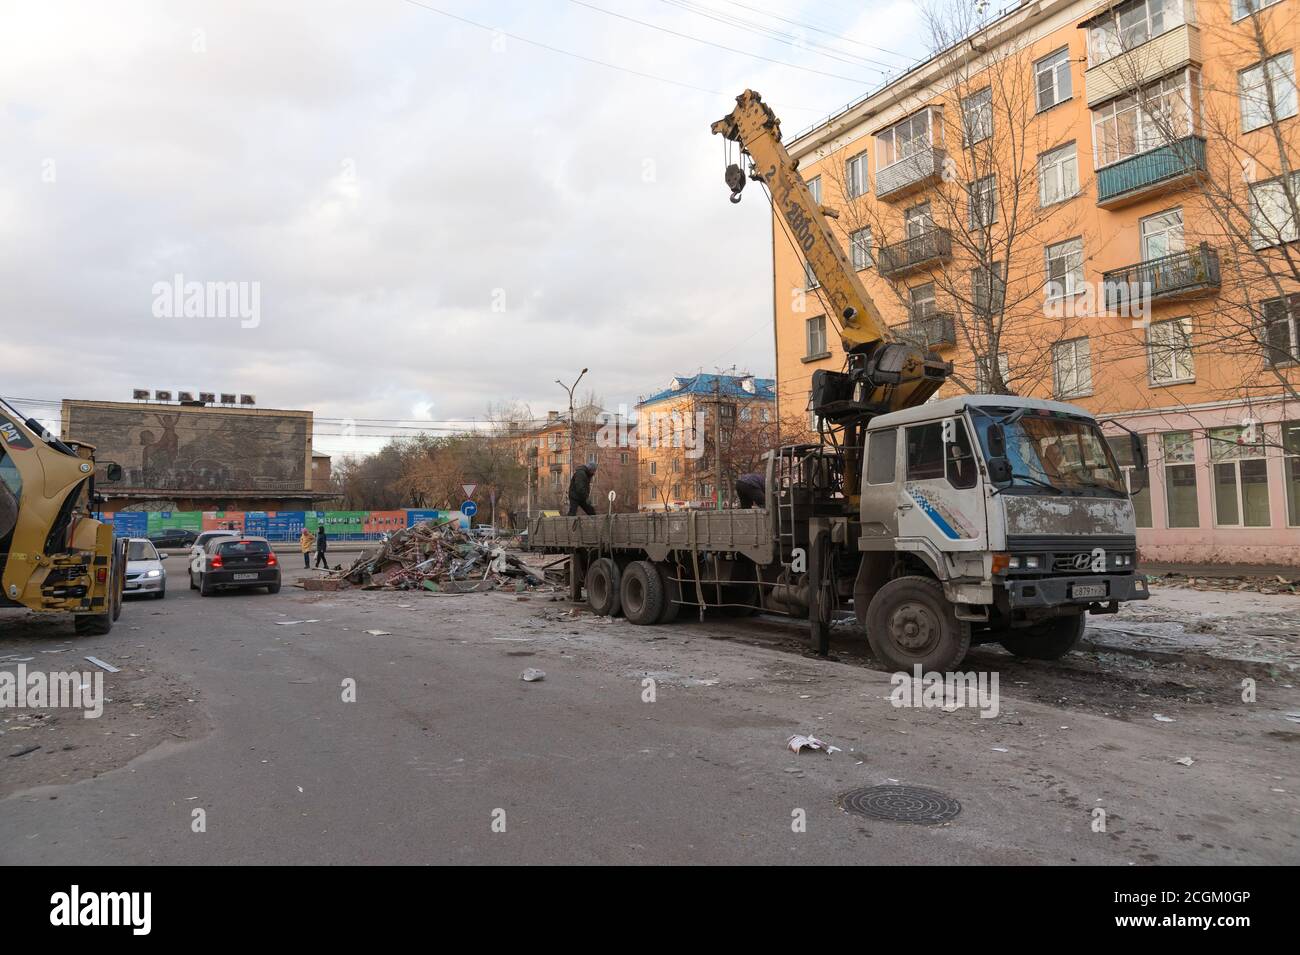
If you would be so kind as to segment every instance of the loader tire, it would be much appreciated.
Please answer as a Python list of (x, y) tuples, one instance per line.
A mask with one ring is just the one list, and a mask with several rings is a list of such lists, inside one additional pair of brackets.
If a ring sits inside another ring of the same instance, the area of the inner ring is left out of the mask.
[(671, 578), (676, 569), (664, 562), (655, 562), (654, 567), (660, 579), (663, 596), (663, 603), (659, 617), (656, 622), (661, 624), (673, 622), (677, 617), (680, 610), (680, 588), (676, 581)]
[(1079, 613), (1055, 618), (1047, 622), (1000, 637), (999, 641), (1003, 647), (1017, 657), (1039, 660), (1057, 660), (1072, 650), (1081, 638), (1086, 628), (1085, 613)]
[(653, 562), (645, 560), (631, 562), (622, 573), (620, 587), (620, 601), (624, 614), (630, 623), (641, 625), (653, 625), (659, 622), (665, 597), (660, 578)]
[(918, 576), (906, 576), (889, 581), (876, 592), (867, 610), (867, 637), (874, 655), (891, 670), (910, 672), (918, 665), (925, 671), (950, 672), (963, 660), (969, 648), (971, 636), (970, 623), (956, 619), (954, 608), (945, 597), (941, 583), (931, 578)]
[(620, 573), (617, 565), (611, 558), (600, 558), (592, 563), (588, 569), (585, 582), (588, 603), (593, 612), (602, 616), (618, 616), (621, 612), (620, 585)]
[(80, 635), (104, 635), (110, 632), (114, 623), (111, 611), (101, 614), (77, 614), (74, 618), (74, 632)]

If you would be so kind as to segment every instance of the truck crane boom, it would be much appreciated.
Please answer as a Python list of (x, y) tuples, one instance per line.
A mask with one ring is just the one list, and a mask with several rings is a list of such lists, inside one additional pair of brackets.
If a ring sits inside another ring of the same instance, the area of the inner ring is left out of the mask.
[[(820, 207), (781, 140), (780, 121), (758, 93), (748, 89), (737, 98), (734, 111), (711, 125), (712, 132), (739, 144), (753, 162), (747, 177), (765, 184), (792, 237), (818, 281), (834, 314), (847, 359), (845, 372), (817, 371), (813, 380), (813, 406), (819, 417), (852, 429), (860, 428), (875, 415), (920, 405), (933, 395), (951, 373), (951, 364), (910, 343), (890, 341), (887, 324), (850, 263), (826, 218), (835, 212)], [(734, 202), (738, 201), (746, 179), (745, 171), (733, 163), (725, 175)]]

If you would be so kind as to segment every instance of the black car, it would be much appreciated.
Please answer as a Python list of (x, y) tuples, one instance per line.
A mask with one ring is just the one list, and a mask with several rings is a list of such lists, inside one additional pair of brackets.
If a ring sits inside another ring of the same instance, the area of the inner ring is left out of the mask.
[(190, 568), (190, 588), (199, 590), (202, 596), (208, 596), (218, 589), (239, 589), (265, 587), (272, 594), (279, 592), (281, 585), (281, 567), (271, 547), (265, 537), (218, 537), (209, 541), (203, 553), (194, 559)]
[(151, 532), (146, 535), (156, 548), (188, 548), (193, 544), (197, 536), (195, 532), (180, 528), (167, 528)]

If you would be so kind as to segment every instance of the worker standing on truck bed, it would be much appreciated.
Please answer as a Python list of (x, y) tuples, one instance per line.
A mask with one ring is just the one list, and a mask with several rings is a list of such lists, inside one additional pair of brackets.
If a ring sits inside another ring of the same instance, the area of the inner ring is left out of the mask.
[(589, 500), (591, 488), (591, 481), (595, 474), (597, 467), (595, 462), (577, 467), (571, 478), (568, 491), (569, 503), (568, 516), (575, 516), (579, 508), (589, 515), (594, 515), (595, 511)]
[(763, 475), (758, 473), (750, 473), (740, 476), (735, 483), (735, 490), (739, 500), (740, 509), (749, 509), (755, 506), (763, 506), (765, 502), (765, 480)]

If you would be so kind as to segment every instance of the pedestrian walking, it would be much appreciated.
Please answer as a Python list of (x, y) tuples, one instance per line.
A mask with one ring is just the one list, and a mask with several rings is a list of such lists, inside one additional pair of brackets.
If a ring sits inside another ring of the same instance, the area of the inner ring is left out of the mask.
[(327, 534), (325, 526), (321, 524), (316, 539), (316, 562), (315, 566), (318, 568), (323, 567), (328, 570), (329, 568), (327, 557)]
[(311, 555), (315, 541), (314, 537), (308, 529), (303, 527), (300, 537), (300, 548), (302, 553), (305, 569), (311, 569)]

